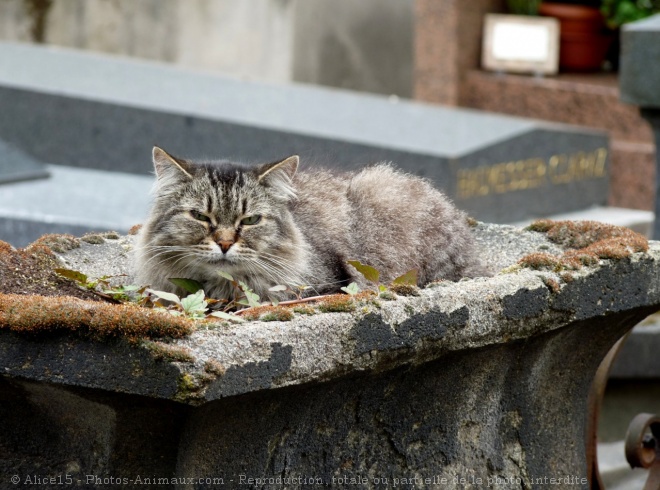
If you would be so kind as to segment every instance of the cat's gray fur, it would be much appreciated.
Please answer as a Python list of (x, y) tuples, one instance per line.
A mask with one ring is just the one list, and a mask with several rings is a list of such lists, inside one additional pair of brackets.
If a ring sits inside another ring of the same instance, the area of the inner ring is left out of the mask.
[[(195, 163), (176, 158), (154, 147), (154, 164), (157, 176), (151, 213), (139, 234), (135, 265), (137, 281), (155, 289), (184, 294), (169, 278), (192, 278), (202, 283), (209, 297), (231, 299), (235, 293), (229, 282), (217, 273), (221, 270), (244, 282), (264, 299), (276, 295), (268, 290), (272, 285), (311, 286), (306, 294), (335, 292), (352, 281), (364, 286), (366, 280), (346, 261), (356, 260), (374, 267), (381, 273), (381, 282), (386, 283), (409, 270), (418, 269), (418, 285), (441, 279), (455, 280), (486, 274), (477, 256), (465, 215), (454, 207), (445, 196), (423, 179), (397, 171), (387, 164), (379, 164), (355, 173), (334, 174), (324, 170), (297, 173), (298, 157), (256, 167), (247, 167), (224, 161)], [(243, 218), (262, 215), (257, 224), (240, 224)]]

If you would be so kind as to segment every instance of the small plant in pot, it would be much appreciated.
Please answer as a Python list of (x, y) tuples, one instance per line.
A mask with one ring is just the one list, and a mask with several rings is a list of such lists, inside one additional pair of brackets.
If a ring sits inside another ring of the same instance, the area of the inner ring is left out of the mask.
[(614, 38), (614, 32), (607, 27), (604, 15), (601, 11), (601, 1), (566, 2), (542, 2), (539, 8), (539, 15), (554, 17), (560, 21), (560, 68), (564, 71), (577, 71), (581, 72), (598, 71), (602, 69), (603, 63)]
[(606, 24), (609, 29), (613, 30), (615, 36), (613, 44), (607, 57), (613, 69), (618, 70), (620, 47), (620, 27), (627, 23), (643, 19), (660, 12), (660, 0), (602, 0), (601, 11), (605, 18)]
[(607, 26), (611, 29), (617, 29), (623, 24), (643, 19), (656, 13), (660, 13), (660, 0), (602, 0), (601, 11), (606, 20)]
[(511, 14), (520, 15), (525, 15), (534, 16), (538, 15), (538, 10), (542, 0), (507, 0), (507, 4), (508, 10)]

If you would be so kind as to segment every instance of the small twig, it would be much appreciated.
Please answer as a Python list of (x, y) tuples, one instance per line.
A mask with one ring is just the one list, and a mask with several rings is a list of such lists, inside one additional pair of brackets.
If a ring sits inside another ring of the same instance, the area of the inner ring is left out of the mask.
[(111, 296), (96, 290), (88, 289), (82, 289), (89, 291), (107, 301), (114, 304), (122, 304), (122, 302), (118, 300), (117, 300)]
[[(277, 306), (286, 306), (299, 304), (306, 303), (321, 300), (331, 295), (320, 295), (318, 296), (309, 297), (300, 299), (290, 300), (279, 302)], [(247, 308), (234, 312), (235, 315), (241, 316), (256, 307), (250, 307), (252, 308)]]

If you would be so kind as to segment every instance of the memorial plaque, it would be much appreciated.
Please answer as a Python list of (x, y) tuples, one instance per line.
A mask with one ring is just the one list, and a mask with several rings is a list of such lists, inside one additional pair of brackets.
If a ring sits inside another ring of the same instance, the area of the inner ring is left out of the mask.
[(152, 63), (140, 62), (66, 50), (0, 43), (0, 136), (34, 156), (56, 164), (142, 174), (151, 174), (150, 149), (155, 143), (178, 156), (233, 159), (251, 162), (272, 160), (298, 153), (304, 166), (325, 165), (349, 170), (377, 161), (391, 161), (404, 170), (428, 177), (477, 219), (495, 222), (509, 222), (605, 204), (607, 199), (609, 162), (607, 134), (579, 128), (470, 110), (433, 106), (385, 97), (316, 87), (268, 84), (220, 77)]

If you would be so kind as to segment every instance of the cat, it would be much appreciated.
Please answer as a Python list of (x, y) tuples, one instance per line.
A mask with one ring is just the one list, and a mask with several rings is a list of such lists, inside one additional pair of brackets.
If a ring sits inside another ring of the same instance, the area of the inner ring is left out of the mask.
[(396, 170), (389, 164), (380, 163), (352, 173), (334, 173), (327, 170), (298, 171), (299, 157), (294, 156), (268, 164), (251, 167), (227, 161), (194, 162), (175, 157), (154, 146), (153, 160), (156, 176), (150, 213), (138, 236), (135, 259), (136, 280), (155, 289), (183, 295), (184, 291), (169, 278), (187, 278), (201, 282), (208, 297), (224, 300), (234, 299), (235, 287), (218, 272), (223, 271), (246, 284), (262, 298), (287, 299), (287, 293), (275, 293), (268, 288), (281, 284), (292, 290), (308, 285), (303, 295), (334, 293), (353, 281), (364, 288), (367, 281), (346, 261), (357, 260), (378, 270), (383, 284), (413, 269), (417, 269), (419, 286), (438, 280), (454, 280), (488, 274), (479, 259), (465, 215), (426, 180)]

